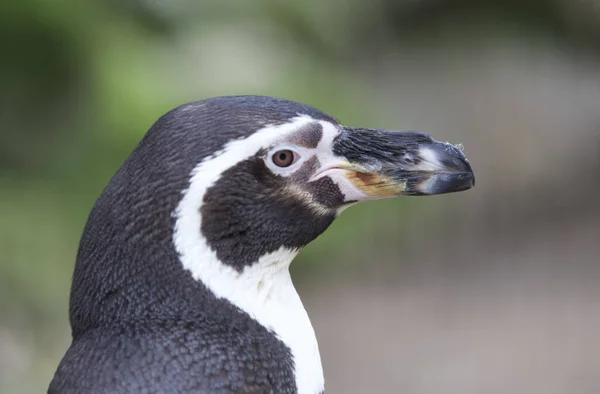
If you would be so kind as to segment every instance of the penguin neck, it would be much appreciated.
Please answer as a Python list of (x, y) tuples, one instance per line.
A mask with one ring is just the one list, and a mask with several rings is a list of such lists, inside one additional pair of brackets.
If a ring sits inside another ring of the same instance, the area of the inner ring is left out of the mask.
[(194, 279), (202, 283), (218, 298), (225, 299), (245, 312), (267, 328), (271, 329), (271, 325), (278, 324), (272, 320), (280, 318), (270, 313), (270, 308), (281, 306), (292, 307), (290, 312), (298, 308), (305, 314), (302, 304), (293, 284), (289, 271), (289, 266), (299, 251), (281, 248), (277, 251), (263, 255), (257, 262), (239, 271), (221, 262), (217, 257), (216, 253), (208, 248), (206, 250), (196, 249), (196, 255), (180, 254), (181, 261), (185, 269), (189, 271)]
[(324, 388), (324, 381), (320, 356), (316, 337), (309, 318), (291, 279), (289, 267), (299, 250), (292, 250), (282, 247), (277, 251), (264, 255), (254, 264), (246, 267), (240, 272), (220, 262), (215, 253), (209, 248), (202, 253), (198, 248), (197, 260), (181, 255), (183, 265), (192, 275), (194, 279), (203, 283), (216, 297), (224, 299), (240, 309), (271, 332), (289, 348), (294, 361), (296, 384), (299, 393), (313, 394), (322, 392)]

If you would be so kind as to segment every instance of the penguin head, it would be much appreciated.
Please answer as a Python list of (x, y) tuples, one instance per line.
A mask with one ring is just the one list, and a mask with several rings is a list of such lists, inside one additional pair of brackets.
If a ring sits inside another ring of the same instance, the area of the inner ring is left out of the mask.
[(152, 301), (145, 311), (178, 296), (190, 281), (183, 278), (191, 272), (193, 278), (214, 292), (214, 286), (205, 282), (216, 281), (224, 275), (239, 276), (252, 267), (260, 265), (265, 256), (277, 256), (267, 262), (288, 260), (325, 230), (343, 209), (356, 202), (405, 195), (429, 195), (466, 190), (475, 184), (472, 170), (461, 149), (449, 144), (435, 141), (428, 134), (342, 126), (336, 119), (310, 106), (286, 100), (256, 96), (235, 96), (210, 99), (177, 107), (157, 121), (108, 185), (92, 211), (82, 239), (73, 283), (71, 321), (82, 321), (103, 310), (104, 317), (122, 315), (123, 307), (136, 311), (129, 301), (142, 289)]
[[(231, 105), (226, 113), (213, 110), (211, 101), (201, 103), (200, 110), (214, 119), (209, 123), (218, 126), (215, 130), (197, 129), (204, 134), (219, 133), (218, 127), (231, 122), (239, 125), (239, 135), (230, 139), (210, 156), (199, 161), (191, 173), (189, 187), (175, 213), (180, 222), (175, 227), (175, 240), (199, 229), (209, 248), (215, 251), (219, 260), (241, 272), (245, 267), (253, 264), (262, 256), (282, 248), (298, 250), (322, 233), (345, 207), (359, 201), (409, 194), (432, 194), (466, 189), (472, 185), (473, 177), (469, 164), (462, 152), (452, 145), (436, 142), (428, 134), (344, 127), (333, 118), (305, 105), (283, 100), (244, 97), (223, 99)], [(237, 111), (251, 103), (260, 106), (251, 109), (252, 115)]]

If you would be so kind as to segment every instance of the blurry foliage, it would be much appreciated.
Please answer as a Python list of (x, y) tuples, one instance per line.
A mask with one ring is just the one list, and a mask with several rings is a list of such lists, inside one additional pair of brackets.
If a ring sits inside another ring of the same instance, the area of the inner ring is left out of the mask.
[[(336, 115), (346, 123), (366, 123), (376, 115), (369, 113), (362, 87), (346, 60), (357, 56), (358, 48), (401, 42), (412, 37), (428, 38), (437, 24), (460, 25), (465, 19), (517, 23), (562, 37), (596, 45), (596, 25), (588, 25), (589, 34), (580, 34), (586, 26), (571, 23), (562, 1), (434, 0), (418, 2), (380, 0), (367, 3), (356, 0), (345, 2), (295, 2), (272, 0), (244, 3), (229, 0), (220, 2), (116, 0), (88, 2), (24, 0), (1, 2), (0, 7), (0, 45), (3, 51), (0, 66), (0, 114), (2, 121), (0, 153), (0, 174), (2, 182), (2, 243), (0, 265), (3, 292), (26, 301), (33, 296), (26, 289), (35, 288), (51, 299), (58, 294), (64, 299), (75, 252), (78, 235), (90, 206), (109, 178), (154, 120), (161, 114), (180, 103), (219, 94), (248, 93), (279, 95), (310, 103)], [(237, 88), (211, 84), (212, 75), (197, 72), (195, 81), (181, 80), (178, 75), (194, 58), (177, 58), (178, 37), (196, 29), (208, 35), (224, 27), (228, 29), (248, 29), (281, 51), (265, 52), (258, 45), (259, 55), (272, 56), (264, 62), (283, 60), (297, 67), (276, 81), (278, 85), (254, 89), (252, 84)], [(315, 248), (321, 254), (327, 250), (318, 241)], [(32, 237), (38, 241), (29, 249)], [(340, 238), (346, 229), (335, 233)], [(312, 261), (310, 251), (304, 258)]]
[[(18, 327), (37, 327), (41, 339), (53, 331), (65, 332), (67, 313), (67, 299), (79, 235), (92, 204), (110, 178), (151, 124), (162, 114), (180, 103), (223, 94), (267, 94), (309, 103), (336, 116), (346, 124), (377, 126), (377, 113), (351, 61), (384, 47), (396, 48), (411, 40), (436, 40), (449, 31), (461, 31), (464, 26), (501, 26), (506, 23), (548, 34), (578, 46), (599, 47), (600, 23), (579, 23), (564, 0), (442, 0), (402, 1), (390, 0), (306, 1), (262, 0), (253, 2), (176, 0), (170, 1), (132, 0), (76, 1), (60, 0), (9, 0), (0, 2), (0, 120), (0, 315), (3, 323)], [(333, 259), (368, 258), (366, 252), (345, 246), (365, 241), (361, 237), (368, 233), (374, 246), (398, 241), (397, 232), (402, 231), (402, 220), (383, 229), (370, 219), (372, 212), (410, 212), (411, 201), (401, 205), (386, 202), (366, 208), (353, 208), (352, 216), (344, 215), (333, 225), (338, 231), (325, 233), (299, 257), (306, 264), (294, 264), (294, 270), (336, 270), (336, 264), (318, 264)], [(250, 60), (245, 74), (230, 73), (226, 62)], [(287, 72), (270, 74), (270, 64), (275, 63)], [(585, 15), (586, 2), (577, 1), (579, 13)], [(39, 340), (42, 347), (64, 346)], [(348, 225), (358, 220), (362, 227)], [(239, 50), (240, 59), (230, 55)], [(213, 61), (223, 55), (222, 63)]]

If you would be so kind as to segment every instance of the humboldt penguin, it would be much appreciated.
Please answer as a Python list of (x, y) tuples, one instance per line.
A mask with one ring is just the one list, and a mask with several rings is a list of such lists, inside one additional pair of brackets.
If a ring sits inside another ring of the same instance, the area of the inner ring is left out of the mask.
[(302, 248), (321, 234), (345, 208), (356, 202), (406, 195), (429, 195), (467, 190), (475, 184), (470, 164), (459, 146), (433, 140), (430, 134), (344, 126), (334, 118), (310, 106), (277, 98), (257, 96), (229, 96), (188, 103), (168, 112), (155, 123), (107, 185), (91, 211), (81, 239), (74, 272), (70, 301), (71, 345), (64, 356), (49, 387), (49, 393), (287, 393), (316, 394), (324, 392), (324, 378), (315, 332), (289, 275), (289, 265)]

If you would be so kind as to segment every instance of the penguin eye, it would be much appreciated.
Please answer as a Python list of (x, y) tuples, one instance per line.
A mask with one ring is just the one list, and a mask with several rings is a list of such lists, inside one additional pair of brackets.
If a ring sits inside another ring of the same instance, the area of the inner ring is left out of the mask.
[(279, 167), (288, 167), (295, 162), (297, 158), (295, 154), (292, 150), (279, 150), (272, 155), (272, 160), (275, 165)]

